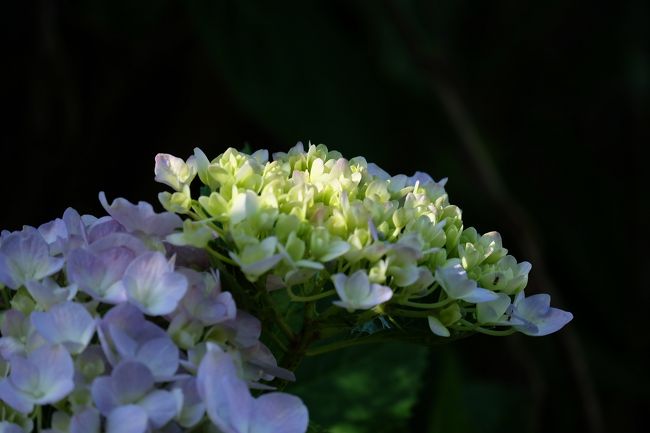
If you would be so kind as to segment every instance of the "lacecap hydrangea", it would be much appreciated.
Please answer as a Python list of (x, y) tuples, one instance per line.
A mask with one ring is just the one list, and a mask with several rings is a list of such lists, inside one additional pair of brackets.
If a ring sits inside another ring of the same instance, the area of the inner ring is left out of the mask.
[(97, 218), (68, 209), (62, 217), (38, 227), (3, 233), (0, 238), (0, 281), (3, 298), (0, 326), (0, 432), (113, 433), (220, 431), (226, 433), (305, 433), (308, 423), (308, 410), (298, 397), (279, 391), (295, 378), (292, 372), (303, 357), (358, 344), (394, 339), (424, 343), (451, 340), (479, 332), (502, 336), (518, 331), (534, 337), (556, 332), (573, 318), (570, 313), (551, 307), (548, 294), (523, 295), (531, 265), (508, 255), (497, 232), (482, 233), (464, 226), (459, 208), (449, 203), (444, 179), (437, 182), (424, 173), (392, 176), (359, 156), (349, 160), (322, 145), (305, 148), (300, 143), (288, 152), (270, 155), (264, 150), (249, 155), (231, 148), (211, 161), (199, 148), (186, 160), (162, 153), (156, 157), (155, 179), (173, 189), (158, 196), (167, 212), (157, 213), (145, 201), (134, 204), (120, 197), (110, 203), (102, 192), (99, 199), (108, 215)]

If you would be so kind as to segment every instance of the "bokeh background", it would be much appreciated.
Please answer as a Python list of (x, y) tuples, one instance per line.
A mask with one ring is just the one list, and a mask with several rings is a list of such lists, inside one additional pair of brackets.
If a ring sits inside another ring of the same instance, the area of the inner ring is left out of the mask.
[(442, 347), (391, 345), (359, 347), (306, 361), (298, 372), (298, 382), (291, 389), (308, 403), (313, 421), (329, 432), (646, 432), (650, 381), (644, 352), (650, 344), (648, 335), (647, 166), (640, 149), (648, 145), (650, 112), (650, 6), (643, 0), (616, 1), (601, 9), (588, 2), (547, 1), (542, 3), (509, 1), (355, 0), (315, 2), (123, 0), (43, 1), (3, 3), (0, 24), (5, 34), (1, 81), (0, 228), (16, 229), (24, 224), (37, 225), (61, 215), (68, 205), (87, 213), (102, 213), (96, 193), (154, 202), (161, 187), (153, 182), (153, 158), (158, 151), (188, 157), (198, 145), (212, 158), (230, 146), (286, 150), (298, 141), (324, 143), (350, 157), (362, 155), (393, 173), (429, 172), (434, 178), (448, 177), (450, 199), (464, 210), (464, 221), (482, 231), (499, 230), (512, 254), (534, 264), (528, 291), (551, 292), (555, 304), (576, 314), (573, 322), (560, 333), (542, 339), (477, 337)]

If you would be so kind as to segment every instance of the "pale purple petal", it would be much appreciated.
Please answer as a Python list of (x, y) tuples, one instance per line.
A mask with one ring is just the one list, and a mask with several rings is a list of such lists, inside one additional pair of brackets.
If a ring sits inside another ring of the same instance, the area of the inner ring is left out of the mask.
[(99, 197), (102, 205), (109, 215), (110, 215), (121, 224), (130, 232), (135, 232), (140, 231), (147, 234), (164, 237), (170, 234), (176, 229), (182, 227), (182, 219), (177, 215), (169, 212), (155, 213), (152, 206), (145, 202), (140, 202), (136, 205), (122, 198), (117, 198), (109, 205), (103, 192), (100, 192)]
[(66, 240), (68, 239), (68, 231), (65, 222), (61, 219), (58, 218), (54, 220), (37, 227), (39, 232), (50, 247), (50, 252), (53, 256), (64, 252)]
[(129, 301), (138, 307), (145, 313), (151, 315), (161, 315), (168, 314), (174, 311), (187, 290), (187, 280), (185, 276), (179, 273), (173, 272), (173, 267), (167, 260), (163, 254), (158, 252), (150, 252), (137, 257), (127, 268), (123, 279)]
[(57, 272), (63, 267), (64, 259), (50, 256), (49, 246), (42, 236), (35, 228), (25, 227), (22, 231), (9, 234), (0, 245), (0, 282), (13, 289), (17, 289), (28, 281), (33, 280), (40, 280)]
[(13, 337), (2, 337), (0, 340), (0, 355), (4, 360), (8, 360), (12, 357), (18, 355), (25, 355), (25, 347), (24, 343), (20, 340)]
[[(109, 292), (114, 291), (116, 283), (120, 281), (128, 265), (133, 259), (135, 255), (131, 250), (125, 247), (113, 247), (96, 253), (86, 248), (78, 248), (69, 253), (67, 261), (67, 273), (70, 281), (76, 283), (81, 290), (100, 300), (108, 301)], [(110, 293), (111, 300), (115, 302), (123, 302), (127, 296), (123, 293)]]
[(448, 329), (443, 325), (437, 317), (433, 316), (428, 316), (428, 321), (429, 327), (434, 334), (443, 337), (449, 337), (450, 333)]
[(138, 342), (135, 340), (126, 332), (120, 327), (109, 324), (108, 327), (108, 333), (112, 340), (115, 349), (121, 358), (125, 358), (128, 359), (134, 357), (138, 349)]
[(39, 305), (46, 309), (50, 308), (54, 305), (74, 298), (77, 292), (77, 285), (73, 283), (66, 287), (61, 287), (51, 278), (46, 278), (41, 281), (28, 281), (25, 285), (30, 294)]
[[(134, 356), (138, 347), (151, 339), (163, 337), (167, 336), (166, 332), (161, 328), (145, 319), (142, 313), (138, 308), (127, 303), (123, 303), (112, 308), (102, 319), (98, 328), (98, 334), (100, 338), (100, 342), (108, 360), (113, 365), (117, 364), (120, 356), (126, 356), (130, 357)], [(122, 334), (129, 339), (120, 342), (119, 348), (123, 355), (120, 355), (113, 337), (114, 334), (119, 338)], [(129, 343), (129, 342), (130, 339), (137, 344)]]
[(13, 423), (8, 422), (4, 421), (0, 421), (0, 433), (25, 433), (23, 429), (19, 426)]
[(247, 370), (246, 379), (255, 381), (261, 378), (265, 380), (272, 380), (276, 377), (290, 381), (296, 380), (294, 373), (277, 365), (277, 360), (269, 349), (263, 343), (258, 341), (254, 346), (240, 350), (240, 352), (245, 363), (246, 361), (245, 370)]
[(178, 348), (168, 336), (162, 337), (150, 340), (143, 344), (138, 350), (134, 359), (146, 365), (156, 379), (159, 380), (173, 376), (178, 369), (179, 359), (179, 352)]
[(209, 351), (204, 357), (199, 367), (197, 379), (199, 393), (203, 400), (210, 420), (221, 430), (225, 433), (249, 433), (250, 418), (253, 414), (254, 399), (251, 395), (245, 382), (237, 377), (237, 371), (232, 358), (228, 354)]
[(308, 412), (307, 408), (298, 397), (284, 393), (269, 393), (261, 396), (255, 400), (252, 419), (247, 433), (305, 433), (307, 429), (309, 421)]
[(391, 299), (393, 295), (393, 291), (390, 287), (377, 284), (370, 284), (368, 276), (364, 270), (358, 270), (350, 276), (341, 273), (336, 274), (331, 277), (340, 300), (333, 301), (333, 304), (346, 309), (351, 312), (357, 309), (369, 309), (374, 307)]
[(112, 248), (121, 247), (126, 248), (132, 252), (134, 257), (150, 251), (150, 250), (144, 242), (135, 236), (128, 233), (120, 232), (113, 232), (95, 241), (87, 247), (93, 252), (98, 253)]
[(100, 433), (100, 419), (99, 412), (93, 408), (89, 408), (75, 415), (71, 418), (70, 429), (70, 433)]
[(154, 390), (139, 401), (137, 404), (144, 409), (150, 422), (155, 429), (163, 426), (177, 415), (178, 411), (178, 403), (176, 398), (172, 392), (163, 390)]
[(547, 294), (537, 294), (526, 298), (521, 291), (514, 303), (514, 308), (512, 312), (513, 327), (526, 335), (535, 336), (543, 336), (557, 331), (573, 319), (572, 313), (555, 308), (550, 307), (550, 296)]
[(497, 294), (489, 290), (477, 287), (477, 283), (468, 277), (467, 273), (460, 263), (460, 259), (451, 259), (446, 266), (441, 267), (436, 270), (435, 277), (443, 289), (451, 299), (461, 299), (469, 302), (476, 303), (493, 301), (499, 298)]
[(33, 325), (39, 334), (52, 344), (63, 344), (72, 354), (77, 354), (83, 351), (89, 343), (95, 331), (95, 321), (88, 311), (82, 305), (68, 300), (67, 302), (53, 306), (48, 312), (32, 312), (31, 319)]
[(261, 335), (261, 321), (250, 314), (242, 310), (237, 310), (237, 315), (235, 319), (230, 321), (225, 322), (219, 325), (229, 331), (230, 339), (237, 345), (242, 348), (254, 346), (258, 341)]
[(154, 382), (154, 377), (148, 368), (143, 363), (128, 361), (124, 361), (117, 366), (113, 371), (111, 375), (112, 386), (116, 397), (122, 404), (133, 403), (145, 396), (149, 390), (153, 388)]
[(33, 401), (20, 392), (12, 385), (8, 379), (2, 379), (0, 382), (0, 401), (2, 401), (17, 411), (25, 414), (30, 413), (33, 409), (34, 405)]
[(190, 428), (198, 424), (205, 414), (205, 406), (199, 394), (197, 384), (197, 379), (193, 377), (176, 384), (183, 393), (183, 407), (177, 419), (178, 423), (183, 427)]
[(485, 302), (494, 301), (498, 299), (498, 294), (490, 290), (478, 287), (476, 287), (469, 292), (465, 295), (459, 298), (465, 301), (478, 304)]
[(106, 428), (106, 433), (145, 433), (148, 427), (148, 417), (146, 411), (138, 405), (127, 405), (125, 406), (121, 406), (113, 410), (108, 416)]
[(33, 401), (38, 404), (48, 404), (57, 402), (69, 394), (74, 389), (74, 366), (73, 361), (70, 355), (64, 347), (60, 345), (44, 346), (37, 349), (28, 356), (28, 361), (39, 368), (39, 389), (41, 396)]
[(21, 356), (17, 356), (10, 359), (11, 370), (9, 379), (15, 388), (20, 391), (29, 393), (38, 388), (39, 384), (39, 368), (27, 359)]
[(95, 378), (91, 386), (91, 393), (93, 401), (95, 405), (102, 415), (107, 416), (112, 410), (120, 405), (120, 402), (115, 394), (112, 383), (111, 377), (105, 376)]
[(92, 224), (87, 230), (88, 234), (88, 242), (93, 243), (98, 240), (104, 238), (113, 233), (117, 233), (124, 232), (125, 228), (116, 220), (109, 216), (106, 216), (101, 218)]

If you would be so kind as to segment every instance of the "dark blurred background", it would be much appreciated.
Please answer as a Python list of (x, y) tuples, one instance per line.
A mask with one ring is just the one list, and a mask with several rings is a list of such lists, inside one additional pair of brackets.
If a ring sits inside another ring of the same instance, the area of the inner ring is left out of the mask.
[(69, 205), (84, 213), (101, 214), (97, 193), (153, 202), (162, 186), (153, 182), (153, 157), (160, 151), (187, 158), (198, 145), (212, 158), (231, 146), (285, 150), (299, 141), (325, 144), (349, 157), (362, 155), (393, 173), (427, 171), (435, 178), (449, 177), (448, 190), (452, 202), (462, 207), (466, 224), (483, 231), (498, 230), (513, 255), (533, 263), (529, 292), (551, 292), (555, 305), (573, 311), (576, 319), (562, 331), (547, 338), (473, 338), (441, 348), (394, 345), (360, 347), (307, 361), (298, 372), (298, 382), (292, 389), (308, 403), (313, 421), (332, 432), (646, 432), (650, 383), (644, 351), (649, 347), (647, 267), (647, 162), (641, 158), (641, 146), (647, 146), (650, 115), (650, 6), (644, 1), (611, 2), (606, 8), (571, 1), (519, 2), (358, 0), (315, 2), (113, 0), (45, 1), (4, 3), (0, 20), (5, 35), (2, 56), (1, 199), (0, 228), (16, 229), (24, 224), (37, 225), (61, 215)]

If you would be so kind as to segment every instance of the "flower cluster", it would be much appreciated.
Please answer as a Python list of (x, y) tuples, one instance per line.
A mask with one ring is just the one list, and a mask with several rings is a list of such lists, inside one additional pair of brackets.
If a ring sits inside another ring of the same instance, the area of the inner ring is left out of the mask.
[[(433, 334), (447, 338), (452, 332), (521, 333), (538, 336), (555, 332), (573, 318), (570, 313), (550, 307), (550, 296), (542, 294), (525, 297), (524, 292), (531, 266), (528, 262), (518, 262), (504, 247), (497, 231), (480, 234), (472, 227), (465, 228), (459, 207), (450, 204), (445, 188), (446, 179), (437, 182), (425, 173), (392, 176), (360, 156), (349, 160), (323, 145), (305, 147), (300, 143), (286, 153), (275, 153), (271, 162), (267, 150), (248, 155), (231, 148), (211, 161), (199, 149), (186, 161), (170, 155), (157, 155), (156, 179), (174, 189), (174, 193), (164, 192), (158, 197), (167, 210), (190, 216), (180, 237), (188, 244), (205, 247), (214, 235), (220, 239), (213, 252), (227, 256), (251, 282), (263, 281), (268, 289), (285, 287), (292, 301), (312, 301), (332, 297), (332, 304), (348, 311), (371, 310), (379, 316), (425, 318)], [(203, 186), (199, 197), (192, 197), (190, 185), (197, 174)]]
[(298, 397), (277, 390), (296, 378), (292, 372), (303, 357), (357, 344), (365, 332), (375, 340), (414, 337), (408, 333), (423, 327), (426, 337), (422, 342), (477, 333), (505, 335), (518, 331), (536, 337), (557, 331), (573, 318), (570, 313), (551, 307), (548, 294), (523, 295), (531, 265), (509, 255), (496, 231), (483, 234), (464, 226), (459, 208), (449, 203), (444, 179), (437, 182), (425, 173), (392, 176), (359, 156), (349, 160), (322, 145), (305, 148), (300, 143), (287, 153), (256, 152), (250, 155), (231, 148), (211, 161), (199, 148), (186, 161), (165, 153), (156, 156), (155, 179), (173, 189), (158, 196), (167, 212), (156, 213), (150, 204), (117, 198), (110, 204), (102, 192), (99, 199), (108, 215), (98, 218), (68, 209), (59, 220), (0, 235), (0, 433), (40, 432), (59, 433), (162, 433), (212, 431), (227, 433), (305, 433), (309, 422), (307, 409)]
[(37, 431), (56, 433), (114, 433), (179, 432), (212, 424), (223, 432), (305, 432), (308, 421), (307, 409), (297, 397), (275, 391), (255, 398), (249, 389), (272, 389), (265, 382), (277, 377), (293, 381), (293, 373), (278, 367), (272, 352), (260, 341), (261, 325), (258, 319), (238, 309), (230, 292), (222, 290), (219, 273), (211, 270), (204, 252), (195, 248), (179, 246), (167, 241), (183, 224), (181, 218), (169, 212), (157, 213), (144, 201), (136, 205), (119, 198), (109, 204), (102, 193), (100, 199), (109, 216), (97, 218), (68, 209), (62, 217), (37, 228), (27, 227), (12, 233), (4, 231), (0, 239), (0, 280), (4, 300), (0, 329), (0, 432), (15, 433)]

